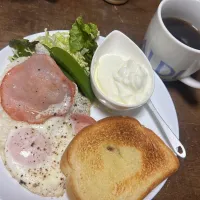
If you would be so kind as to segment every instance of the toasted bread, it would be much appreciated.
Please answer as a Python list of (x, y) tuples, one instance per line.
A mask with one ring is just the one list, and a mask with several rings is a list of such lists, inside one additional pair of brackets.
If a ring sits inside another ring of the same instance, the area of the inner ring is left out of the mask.
[(175, 172), (179, 166), (179, 161), (173, 153), (155, 133), (141, 125), (136, 119), (128, 117), (109, 117), (99, 121), (95, 124), (85, 128), (74, 138), (66, 150), (62, 157), (61, 164), (61, 170), (67, 176), (66, 188), (70, 200), (135, 200), (142, 199), (155, 187), (162, 181)]

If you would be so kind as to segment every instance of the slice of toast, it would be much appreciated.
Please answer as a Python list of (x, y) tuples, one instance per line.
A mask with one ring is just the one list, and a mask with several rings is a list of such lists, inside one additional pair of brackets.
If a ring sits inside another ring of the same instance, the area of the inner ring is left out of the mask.
[(154, 188), (161, 182), (175, 172), (179, 166), (179, 161), (173, 153), (155, 133), (141, 125), (136, 119), (128, 117), (109, 117), (99, 121), (95, 124), (85, 128), (74, 138), (66, 150), (62, 157), (61, 164), (61, 170), (67, 176), (66, 188), (70, 200), (135, 200), (142, 199)]

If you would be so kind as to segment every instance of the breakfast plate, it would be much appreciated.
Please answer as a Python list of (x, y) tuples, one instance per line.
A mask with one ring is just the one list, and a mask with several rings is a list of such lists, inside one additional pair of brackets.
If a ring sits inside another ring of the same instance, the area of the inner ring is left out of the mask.
[[(162, 127), (157, 121), (154, 115), (151, 111), (147, 105), (141, 107), (131, 111), (121, 112), (120, 113), (112, 112), (104, 107), (105, 106), (98, 104), (100, 103), (95, 103), (91, 109), (91, 115), (95, 120), (99, 120), (108, 116), (119, 115), (124, 115), (134, 117), (139, 120), (141, 124), (152, 130), (168, 145), (164, 132), (166, 127)], [(154, 73), (155, 79), (155, 88), (151, 100), (156, 107), (160, 114), (176, 135), (177, 138), (179, 138), (179, 132), (178, 121), (176, 111), (174, 105), (170, 96), (165, 86), (161, 80), (156, 73)], [(69, 199), (65, 196), (58, 198), (54, 198), (42, 197), (34, 194), (30, 192), (20, 185), (16, 180), (12, 178), (8, 171), (5, 168), (2, 161), (0, 159), (0, 200), (12, 200), (10, 199), (17, 200), (25, 199), (34, 200), (40, 200), (47, 199), (45, 200), (56, 199), (65, 200)], [(9, 62), (7, 58), (13, 54), (11, 48), (7, 46), (0, 51), (0, 58), (1, 62), (0, 75)], [(150, 200), (154, 198), (154, 197), (160, 190), (164, 186), (166, 179), (154, 189), (144, 200)], [(42, 32), (26, 37), (26, 39), (33, 40), (40, 36), (42, 36), (46, 33)], [(99, 37), (97, 42), (100, 44), (104, 41), (104, 37)], [(50, 31), (50, 34), (52, 34), (59, 31)]]

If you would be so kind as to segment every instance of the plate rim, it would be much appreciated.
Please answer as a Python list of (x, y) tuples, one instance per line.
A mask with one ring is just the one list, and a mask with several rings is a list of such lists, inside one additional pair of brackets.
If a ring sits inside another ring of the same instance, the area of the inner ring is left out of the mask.
[[(154, 70), (155, 81), (155, 85), (158, 80), (159, 84), (165, 89), (166, 96), (167, 95), (170, 102), (170, 106), (173, 111), (173, 114), (175, 118), (175, 122), (174, 123), (176, 127), (173, 127), (176, 129), (175, 133), (178, 139), (179, 137), (179, 127), (178, 118), (175, 106), (171, 96), (167, 88), (161, 79), (156, 73)], [(166, 182), (168, 180), (166, 179), (162, 182), (148, 194), (145, 198), (145, 200), (149, 199), (153, 199), (158, 193), (162, 188)], [(39, 36), (43, 36), (45, 34), (44, 30), (43, 32), (35, 33), (24, 37), (24, 39), (28, 39), (32, 40), (32, 38), (35, 38)], [(47, 31), (51, 34), (53, 34), (57, 32), (69, 32), (69, 30), (50, 30), (52, 31)], [(6, 46), (0, 50), (0, 56), (3, 51), (10, 49), (10, 48), (8, 45)], [(98, 40), (104, 40), (105, 38), (106, 37), (100, 36), (99, 36)], [(155, 92), (155, 90), (154, 90), (152, 95), (152, 97)], [(0, 198), (0, 200), (3, 200), (1, 197)], [(0, 72), (0, 76), (1, 74), (3, 72)]]

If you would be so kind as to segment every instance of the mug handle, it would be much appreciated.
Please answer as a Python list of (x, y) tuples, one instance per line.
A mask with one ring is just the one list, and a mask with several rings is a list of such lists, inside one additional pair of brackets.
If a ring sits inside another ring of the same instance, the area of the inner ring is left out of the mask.
[(200, 89), (200, 82), (196, 80), (189, 76), (189, 77), (184, 78), (180, 79), (180, 81), (189, 86), (197, 89)]

